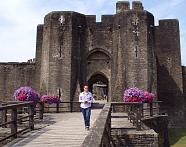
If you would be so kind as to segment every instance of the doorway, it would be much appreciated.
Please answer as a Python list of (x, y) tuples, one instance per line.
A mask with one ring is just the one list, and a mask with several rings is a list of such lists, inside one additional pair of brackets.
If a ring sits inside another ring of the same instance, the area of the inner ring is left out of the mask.
[(93, 74), (88, 81), (89, 89), (93, 94), (95, 101), (104, 101), (108, 102), (108, 89), (109, 83), (108, 79), (105, 75), (101, 73), (96, 73), (98, 74)]

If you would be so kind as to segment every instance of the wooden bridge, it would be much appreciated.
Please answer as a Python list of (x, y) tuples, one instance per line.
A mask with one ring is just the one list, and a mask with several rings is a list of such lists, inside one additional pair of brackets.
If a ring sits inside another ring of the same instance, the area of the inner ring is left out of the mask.
[[(1, 120), (0, 129), (1, 136), (0, 141), (2, 143), (8, 143), (4, 146), (17, 147), (29, 147), (50, 146), (77, 147), (81, 146), (86, 147), (94, 147), (103, 146), (107, 147), (112, 146), (117, 146), (112, 138), (112, 134), (113, 130), (117, 129), (121, 129), (139, 131), (144, 131), (145, 128), (142, 122), (144, 118), (150, 118), (159, 116), (159, 107), (158, 102), (154, 102), (149, 104), (137, 103), (122, 103), (115, 102), (104, 104), (104, 107), (101, 109), (92, 109), (91, 118), (91, 127), (90, 131), (85, 131), (83, 119), (81, 112), (74, 112), (72, 113), (72, 109), (70, 109), (71, 112), (64, 112), (60, 113), (60, 107), (58, 104), (54, 110), (59, 113), (44, 113), (44, 117), (43, 115), (44, 109), (43, 105), (40, 105), (38, 113), (34, 111), (34, 107), (33, 103), (29, 102), (23, 103), (13, 103), (4, 104), (0, 108), (1, 114), (3, 119)], [(78, 104), (78, 102), (64, 102), (71, 104), (70, 108), (72, 108), (72, 104)], [(25, 112), (19, 114), (19, 110), (23, 110)]]

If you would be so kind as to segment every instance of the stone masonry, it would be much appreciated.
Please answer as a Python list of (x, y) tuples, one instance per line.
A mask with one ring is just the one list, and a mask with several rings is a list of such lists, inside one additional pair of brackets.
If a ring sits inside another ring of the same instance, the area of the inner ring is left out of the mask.
[(175, 19), (159, 20), (159, 26), (155, 26), (153, 14), (145, 10), (141, 2), (137, 1), (132, 1), (132, 9), (128, 1), (118, 1), (116, 4), (116, 14), (110, 15), (102, 15), (101, 22), (96, 22), (96, 15), (86, 15), (71, 11), (53, 11), (46, 15), (44, 19), (44, 24), (37, 25), (36, 57), (34, 61), (30, 61), (26, 63), (0, 63), (0, 100), (13, 100), (12, 95), (15, 89), (21, 86), (27, 85), (32, 87), (42, 94), (44, 93), (57, 94), (59, 90), (62, 92), (62, 97), (64, 101), (77, 101), (79, 92), (81, 91), (84, 83), (88, 83), (91, 88), (94, 83), (100, 81), (108, 86), (108, 101), (122, 101), (123, 89), (135, 86), (152, 92), (157, 95), (157, 99), (163, 101), (161, 108), (167, 111), (171, 119), (171, 125), (177, 124), (182, 125), (185, 118), (185, 108), (186, 67), (181, 66), (179, 22)]

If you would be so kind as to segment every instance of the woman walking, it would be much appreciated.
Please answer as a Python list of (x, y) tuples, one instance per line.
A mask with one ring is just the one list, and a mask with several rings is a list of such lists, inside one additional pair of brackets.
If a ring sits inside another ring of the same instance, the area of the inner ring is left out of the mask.
[(85, 128), (87, 130), (89, 130), (90, 124), (91, 107), (91, 105), (93, 101), (93, 96), (91, 92), (89, 92), (88, 87), (88, 85), (84, 85), (84, 91), (80, 93), (79, 98), (79, 102), (81, 103), (80, 105), (82, 113), (84, 118)]

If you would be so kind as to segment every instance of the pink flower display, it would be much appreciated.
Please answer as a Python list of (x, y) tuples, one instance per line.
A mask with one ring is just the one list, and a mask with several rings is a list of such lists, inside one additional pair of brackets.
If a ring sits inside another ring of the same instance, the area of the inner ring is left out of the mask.
[(36, 102), (39, 101), (39, 97), (38, 93), (31, 88), (32, 87), (25, 86), (23, 87), (21, 87), (16, 90), (15, 91), (13, 95), (16, 99), (16, 100), (23, 101), (32, 101)]
[(130, 88), (125, 90), (124, 93), (123, 100), (126, 102), (152, 102), (153, 98), (154, 98), (154, 94), (148, 92), (135, 87), (134, 88)]
[(144, 93), (144, 97), (147, 103), (148, 102), (152, 102), (154, 97), (154, 94), (146, 91)]
[(61, 102), (60, 98), (57, 96), (47, 95), (43, 95), (40, 99), (41, 102), (50, 104), (55, 103), (56, 103), (56, 104)]

